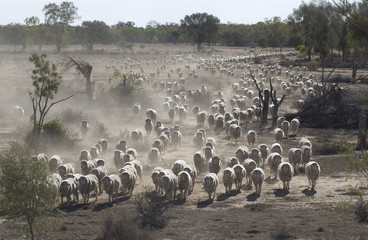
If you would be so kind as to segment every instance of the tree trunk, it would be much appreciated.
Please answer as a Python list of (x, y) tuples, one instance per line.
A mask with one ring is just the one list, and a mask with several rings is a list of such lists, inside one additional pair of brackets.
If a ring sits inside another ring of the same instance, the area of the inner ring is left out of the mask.
[(200, 49), (201, 43), (198, 42), (197, 45), (197, 51), (200, 52)]
[(267, 119), (269, 108), (269, 104), (270, 92), (267, 88), (265, 91), (264, 89), (264, 99), (262, 111), (261, 123), (261, 127), (265, 127), (267, 124)]
[(358, 150), (365, 150), (367, 146), (366, 144), (367, 132), (367, 115), (363, 113), (361, 113), (359, 117), (359, 124), (358, 141), (358, 147), (357, 145)]

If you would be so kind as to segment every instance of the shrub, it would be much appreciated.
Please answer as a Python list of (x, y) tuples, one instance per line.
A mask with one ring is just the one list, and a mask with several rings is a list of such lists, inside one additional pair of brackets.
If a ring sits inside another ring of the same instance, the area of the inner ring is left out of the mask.
[(312, 60), (309, 62), (305, 63), (305, 64), (309, 71), (314, 71), (318, 70), (319, 66), (319, 63), (317, 61), (313, 59), (314, 60)]
[(254, 63), (257, 64), (261, 64), (262, 63), (262, 59), (257, 53), (254, 57)]
[(87, 117), (82, 111), (73, 109), (74, 108), (65, 108), (67, 109), (63, 109), (61, 115), (60, 120), (62, 123), (69, 124), (79, 124), (83, 121), (81, 120), (87, 119)]
[(139, 193), (135, 195), (135, 205), (138, 212), (140, 216), (138, 217), (140, 220), (140, 226), (143, 228), (163, 228), (166, 226), (166, 222), (165, 218), (163, 214), (164, 214), (168, 207), (164, 205), (160, 196), (151, 188), (146, 187), (144, 191)]
[(364, 200), (363, 197), (359, 197), (357, 201), (353, 207), (354, 208), (354, 212), (360, 222), (368, 222), (368, 201)]
[(67, 146), (72, 146), (79, 140), (77, 136), (78, 136), (77, 133), (72, 133), (68, 132), (68, 131), (60, 121), (59, 119), (55, 119), (46, 123), (42, 126), (43, 134), (45, 143), (51, 143), (55, 144), (55, 143)]

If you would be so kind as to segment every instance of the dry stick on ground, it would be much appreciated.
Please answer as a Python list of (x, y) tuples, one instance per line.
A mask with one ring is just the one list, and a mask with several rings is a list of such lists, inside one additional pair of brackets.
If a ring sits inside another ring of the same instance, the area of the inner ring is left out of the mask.
[(73, 67), (75, 67), (77, 71), (79, 71), (83, 75), (86, 80), (86, 92), (88, 99), (88, 100), (92, 100), (93, 96), (94, 88), (94, 81), (91, 81), (91, 76), (92, 68), (93, 68), (89, 63), (82, 61), (77, 61), (72, 58), (73, 57), (67, 56), (68, 60), (65, 63), (65, 69), (67, 70)]

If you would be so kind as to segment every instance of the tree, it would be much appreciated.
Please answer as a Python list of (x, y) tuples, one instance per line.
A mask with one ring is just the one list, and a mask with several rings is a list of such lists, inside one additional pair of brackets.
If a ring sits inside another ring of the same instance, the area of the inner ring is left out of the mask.
[(286, 24), (282, 22), (280, 17), (274, 17), (271, 19), (265, 19), (266, 31), (267, 36), (268, 46), (275, 47), (279, 47), (281, 53), (282, 49), (282, 48), (285, 44), (286, 36), (286, 32), (285, 30)]
[(201, 44), (206, 41), (209, 43), (215, 38), (218, 32), (220, 20), (212, 15), (205, 13), (196, 13), (189, 16), (187, 14), (184, 19), (180, 20), (181, 24), (181, 27), (184, 32), (188, 34), (197, 45), (197, 50), (199, 53)]
[(106, 25), (106, 23), (102, 21), (98, 21), (94, 20), (96, 21), (83, 21), (82, 24), (82, 28), (84, 32), (84, 37), (87, 44), (87, 49), (91, 51), (93, 50), (93, 44), (98, 43), (104, 44), (110, 42), (110, 29), (108, 25)]
[(91, 81), (91, 77), (92, 67), (88, 62), (81, 61), (77, 61), (72, 58), (69, 56), (67, 56), (68, 59), (65, 64), (66, 69), (71, 69), (69, 68), (75, 67), (77, 71), (81, 73), (84, 77), (86, 80), (86, 92), (88, 100), (90, 101), (93, 99), (94, 85), (94, 81)]
[(35, 65), (35, 69), (32, 72), (33, 90), (28, 92), (32, 103), (33, 111), (32, 119), (33, 125), (33, 140), (32, 142), (37, 148), (39, 143), (42, 127), (46, 116), (50, 109), (56, 104), (66, 100), (72, 97), (72, 96), (67, 97), (57, 101), (51, 102), (49, 101), (53, 100), (57, 92), (62, 81), (62, 77), (56, 70), (56, 65), (49, 62), (46, 58), (46, 54), (34, 54), (28, 59)]
[[(42, 161), (36, 157), (32, 157), (32, 151), (28, 148), (19, 144), (13, 143), (9, 150), (5, 151), (0, 154), (0, 207), (4, 212), (6, 217), (11, 223), (15, 223), (22, 230), (20, 235), (26, 234), (26, 239), (32, 239), (39, 238), (41, 233), (45, 233), (50, 227), (55, 226), (55, 219), (56, 213), (55, 209), (57, 197), (57, 189), (48, 179), (48, 164), (44, 161)], [(19, 228), (16, 228), (19, 235)]]
[(46, 24), (51, 25), (55, 35), (56, 47), (58, 52), (60, 51), (63, 45), (64, 39), (64, 34), (66, 30), (67, 26), (74, 22), (75, 19), (79, 18), (77, 12), (78, 8), (74, 6), (73, 2), (64, 1), (59, 5), (54, 3), (50, 3), (44, 6), (43, 11), (45, 15), (45, 20)]
[(41, 35), (42, 31), (41, 30), (42, 26), (40, 24), (40, 20), (38, 17), (34, 16), (30, 17), (27, 17), (24, 22), (25, 22), (26, 26), (27, 26), (31, 33), (34, 37), (36, 41), (39, 46), (39, 51), (41, 51), (42, 46)]

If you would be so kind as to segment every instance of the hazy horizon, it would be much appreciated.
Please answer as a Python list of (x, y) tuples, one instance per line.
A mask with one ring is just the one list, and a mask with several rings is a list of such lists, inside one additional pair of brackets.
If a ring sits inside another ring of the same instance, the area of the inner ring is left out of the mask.
[[(276, 16), (283, 20), (297, 8), (304, 1), (300, 0), (278, 0), (280, 1), (268, 0), (249, 1), (245, 0), (229, 0), (225, 2), (216, 0), (212, 1), (196, 1), (192, 0), (180, 1), (161, 0), (121, 1), (118, 2), (111, 0), (100, 1), (96, 0), (74, 0), (74, 4), (78, 9), (78, 13), (81, 18), (71, 25), (79, 25), (84, 21), (91, 21), (96, 20), (103, 21), (110, 26), (118, 23), (119, 21), (124, 22), (133, 21), (137, 27), (146, 27), (147, 23), (153, 20), (160, 24), (173, 23), (180, 24), (180, 19), (182, 19), (187, 15), (206, 12), (219, 18), (222, 23), (248, 24), (252, 24), (272, 18)], [(44, 23), (44, 15), (42, 10), (45, 5), (51, 2), (59, 4), (61, 0), (52, 1), (40, 0), (0, 0), (0, 25), (6, 25), (12, 23), (24, 23), (25, 18), (33, 16), (38, 16)]]

